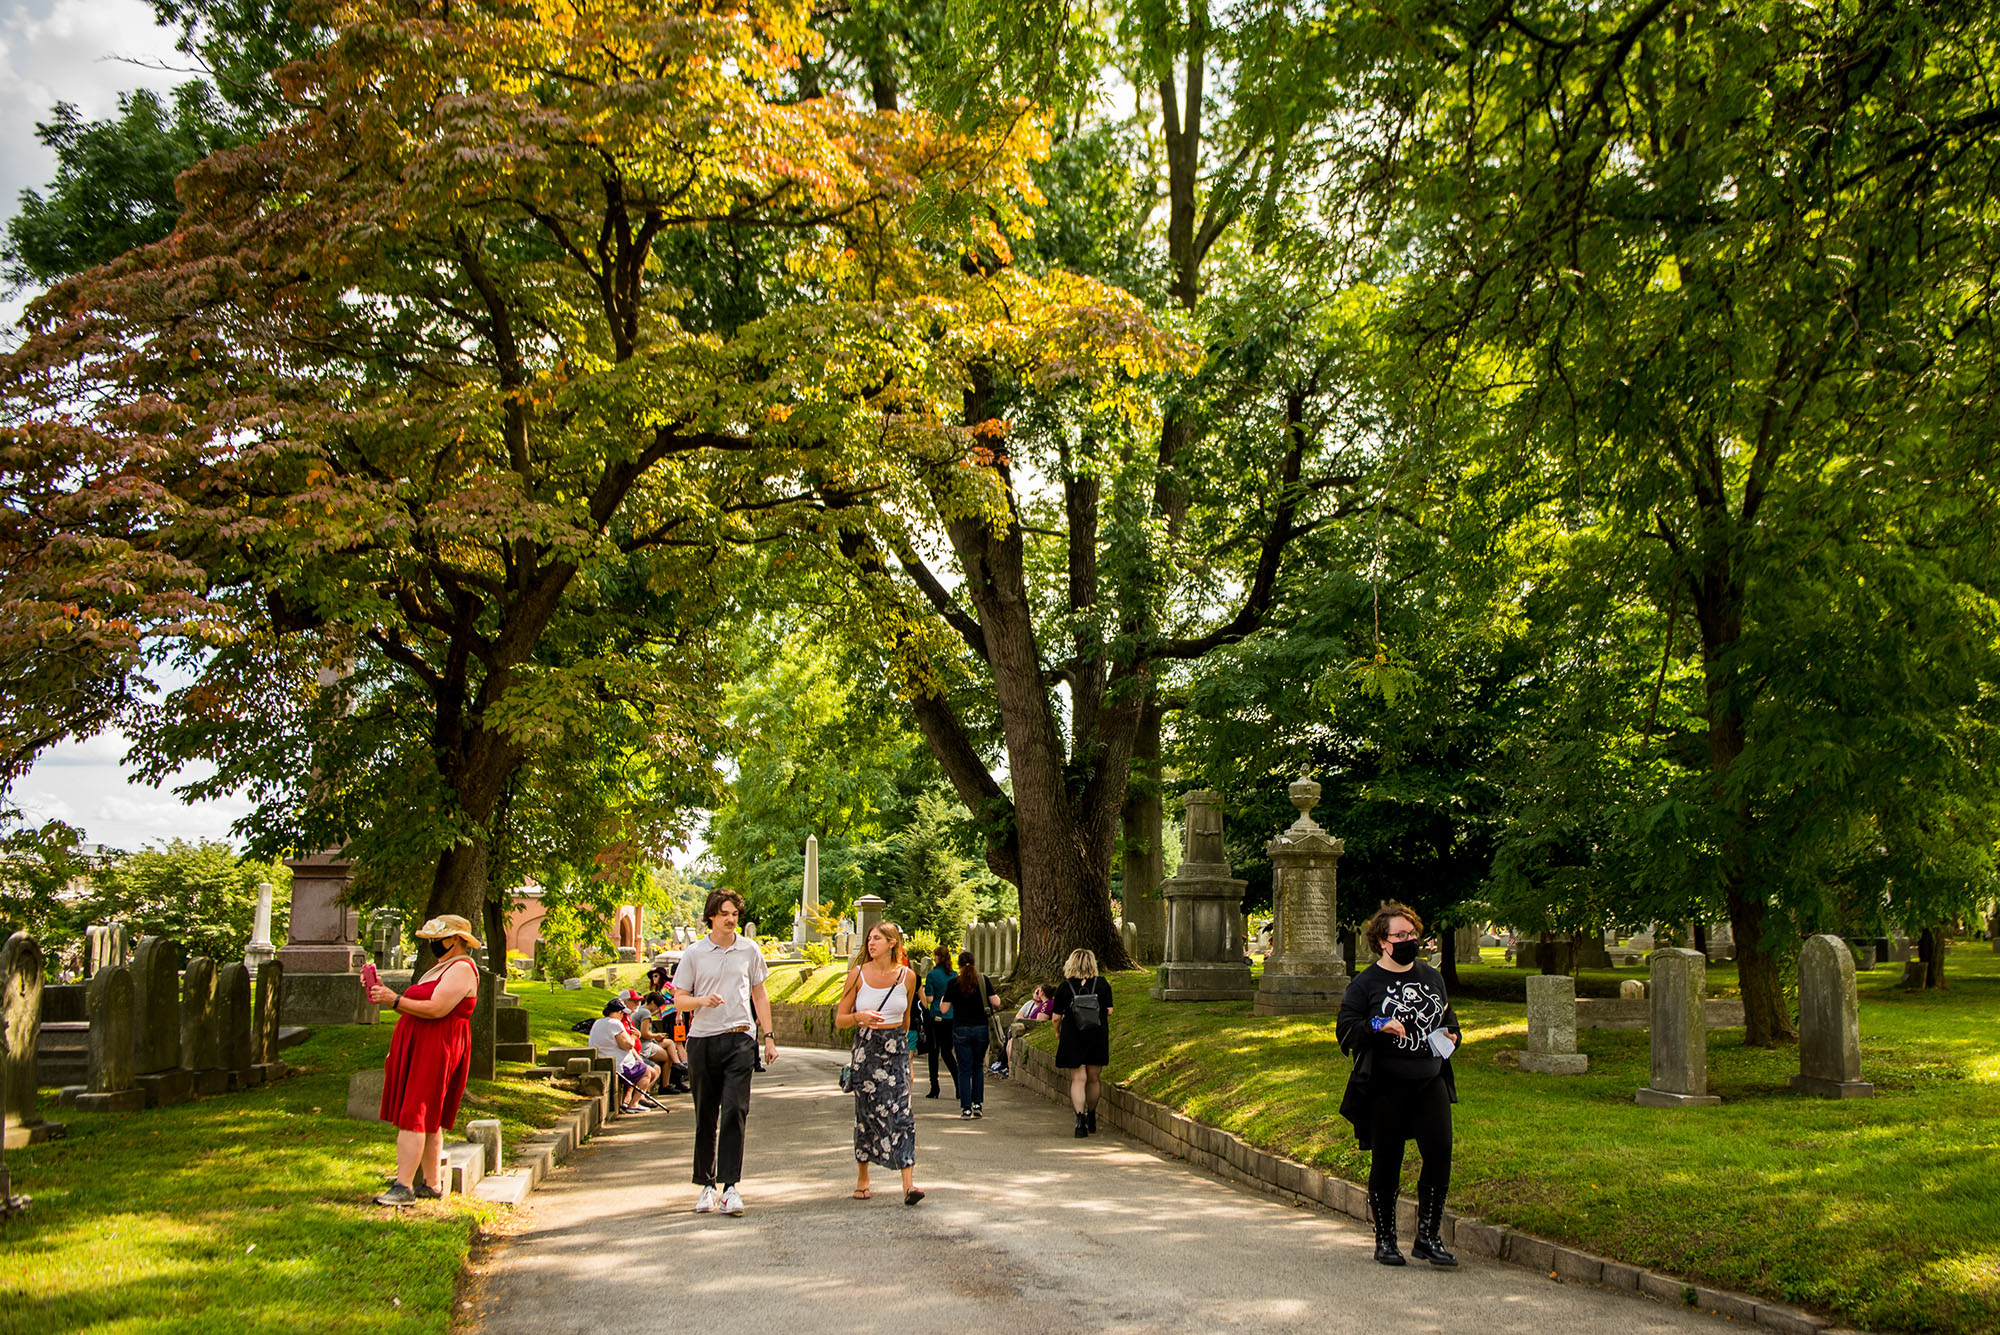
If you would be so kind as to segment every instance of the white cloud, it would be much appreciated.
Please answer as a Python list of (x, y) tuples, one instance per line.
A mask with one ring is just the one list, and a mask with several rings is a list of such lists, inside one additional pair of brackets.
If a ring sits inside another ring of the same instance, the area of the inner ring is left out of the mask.
[[(119, 93), (145, 88), (167, 91), (188, 79), (189, 58), (173, 50), (176, 31), (158, 26), (148, 0), (0, 0), (0, 127), (0, 218), (14, 215), (23, 189), (44, 190), (53, 175), (56, 157), (35, 137), (34, 128), (59, 100), (74, 103), (87, 120), (114, 114)], [(0, 317), (10, 326), (20, 315), (25, 303), (18, 299), (0, 305)]]
[[(33, 824), (60, 819), (82, 830), (86, 841), (130, 850), (173, 838), (223, 840), (241, 847), (229, 830), (232, 823), (250, 811), (250, 802), (236, 797), (196, 803), (182, 802), (167, 788), (155, 788), (136, 781), (126, 771), (121, 759), (130, 744), (122, 734), (111, 731), (85, 741), (61, 743), (44, 754), (7, 796)], [(205, 766), (184, 771), (174, 781), (187, 782), (213, 771)]]

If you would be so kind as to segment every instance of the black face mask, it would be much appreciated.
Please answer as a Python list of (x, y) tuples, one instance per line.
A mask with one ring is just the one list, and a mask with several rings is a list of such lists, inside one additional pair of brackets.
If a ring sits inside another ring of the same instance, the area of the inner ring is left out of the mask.
[(1416, 939), (1398, 941), (1391, 944), (1390, 955), (1394, 962), (1401, 965), (1411, 964), (1418, 958), (1421, 943)]
[(441, 957), (448, 953), (452, 945), (452, 938), (434, 939), (429, 943), (432, 954)]

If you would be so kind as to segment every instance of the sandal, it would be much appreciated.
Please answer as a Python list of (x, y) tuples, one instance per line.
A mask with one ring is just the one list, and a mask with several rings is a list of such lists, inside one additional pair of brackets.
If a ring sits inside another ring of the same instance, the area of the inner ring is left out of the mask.
[(907, 1206), (912, 1206), (920, 1202), (925, 1196), (925, 1192), (920, 1189), (914, 1189), (905, 1193), (904, 1202)]
[(865, 1189), (859, 1189), (851, 1194), (851, 1199), (858, 1200), (867, 1200), (871, 1199), (871, 1194), (869, 1190)]

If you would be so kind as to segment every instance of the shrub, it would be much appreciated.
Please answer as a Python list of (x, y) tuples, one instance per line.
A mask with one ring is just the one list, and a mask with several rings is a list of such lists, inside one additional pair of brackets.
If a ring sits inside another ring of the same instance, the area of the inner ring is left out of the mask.
[(831, 952), (829, 946), (821, 942), (807, 942), (801, 949), (802, 957), (814, 968), (823, 967), (831, 962)]

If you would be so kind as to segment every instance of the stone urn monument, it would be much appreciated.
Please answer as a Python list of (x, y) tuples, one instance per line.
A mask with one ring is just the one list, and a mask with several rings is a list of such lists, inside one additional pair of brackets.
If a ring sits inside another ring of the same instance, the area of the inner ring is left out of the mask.
[(1182, 800), (1186, 815), (1184, 857), (1175, 876), (1162, 882), (1160, 889), (1165, 908), (1165, 962), (1158, 968), (1156, 985), (1148, 990), (1154, 999), (1165, 1001), (1243, 1000), (1255, 995), (1250, 967), (1245, 960), (1241, 901), (1247, 882), (1231, 877), (1224, 850), (1221, 795), (1205, 788), (1187, 793)]
[(1276, 953), (1267, 958), (1252, 1013), (1266, 1015), (1337, 1011), (1349, 980), (1339, 946), (1335, 915), (1336, 865), (1345, 848), (1342, 841), (1329, 835), (1309, 816), (1322, 791), (1319, 784), (1303, 777), (1289, 786), (1290, 797), (1300, 814), (1296, 822), (1265, 847), (1273, 866), (1277, 896), (1276, 915), (1279, 925)]

